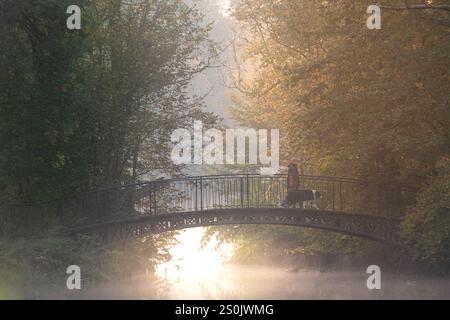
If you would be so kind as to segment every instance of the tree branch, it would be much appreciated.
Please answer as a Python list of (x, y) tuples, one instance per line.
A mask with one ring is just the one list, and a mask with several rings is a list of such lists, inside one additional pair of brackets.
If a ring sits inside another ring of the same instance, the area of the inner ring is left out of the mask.
[(405, 5), (401, 6), (377, 5), (381, 8), (389, 10), (430, 10), (428, 9), (439, 10), (450, 11), (450, 5), (444, 4), (434, 4), (430, 3), (418, 4), (408, 4), (405, 0)]

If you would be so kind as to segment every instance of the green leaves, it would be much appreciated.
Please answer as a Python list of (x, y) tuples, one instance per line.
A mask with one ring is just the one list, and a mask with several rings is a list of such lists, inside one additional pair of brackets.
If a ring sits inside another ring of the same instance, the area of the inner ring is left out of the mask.
[(3, 150), (0, 159), (0, 188), (6, 189), (0, 200), (8, 202), (42, 200), (125, 181), (133, 181), (155, 169), (176, 170), (170, 162), (170, 134), (175, 128), (182, 127), (194, 116), (205, 123), (218, 120), (201, 110), (202, 103), (189, 97), (186, 87), (194, 74), (207, 66), (214, 53), (214, 45), (208, 38), (209, 26), (203, 26), (201, 14), (179, 1), (142, 1), (126, 4), (116, 0), (79, 1), (83, 22), (81, 31), (67, 30), (66, 23), (68, 1), (38, 1), (22, 0), (14, 2), (2, 2), (0, 30), (2, 34), (2, 45), (0, 49), (0, 61), (5, 70), (0, 79), (0, 144)]
[(410, 248), (411, 253), (420, 266), (437, 271), (446, 272), (450, 271), (450, 157), (447, 155), (438, 161), (435, 167), (437, 174), (430, 177), (427, 184), (418, 195), (416, 206), (408, 208), (408, 213), (403, 223), (402, 228), (406, 246)]

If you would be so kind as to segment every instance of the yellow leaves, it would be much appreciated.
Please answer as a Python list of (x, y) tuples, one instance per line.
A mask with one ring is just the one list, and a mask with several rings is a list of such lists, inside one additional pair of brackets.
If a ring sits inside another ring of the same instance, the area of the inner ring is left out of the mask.
[(420, 81), (416, 82), (415, 81), (415, 85), (416, 89), (420, 90), (424, 89), (424, 83)]
[(56, 158), (53, 165), (56, 168), (60, 168), (64, 167), (66, 161), (66, 157), (63, 154), (59, 153), (56, 156)]
[(292, 249), (284, 249), (284, 254), (289, 255), (305, 255), (306, 253), (305, 247), (299, 246), (301, 247), (296, 247)]
[(422, 48), (423, 46), (422, 42), (416, 41), (418, 42), (414, 42), (411, 46), (413, 50), (414, 51), (415, 51)]
[(404, 163), (405, 167), (405, 168), (409, 169), (413, 169), (417, 167), (418, 163), (417, 163), (416, 159), (405, 159)]

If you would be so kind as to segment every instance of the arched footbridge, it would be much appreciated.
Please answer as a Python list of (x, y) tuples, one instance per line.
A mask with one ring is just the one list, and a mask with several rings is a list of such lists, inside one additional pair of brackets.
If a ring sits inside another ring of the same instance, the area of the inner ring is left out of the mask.
[(381, 185), (353, 179), (317, 176), (300, 176), (301, 189), (320, 191), (321, 197), (314, 202), (298, 208), (284, 208), (282, 204), (287, 195), (285, 175), (267, 176), (244, 174), (177, 178), (152, 181), (104, 189), (87, 193), (73, 195), (57, 201), (35, 204), (9, 206), (2, 209), (0, 224), (1, 232), (6, 233), (18, 220), (41, 219), (43, 229), (54, 223), (64, 226), (64, 231), (73, 234), (87, 234), (97, 236), (100, 240), (108, 243), (170, 231), (196, 227), (251, 224), (256, 225), (283, 225), (322, 229), (393, 244), (398, 243), (400, 219), (403, 211), (402, 204), (407, 192), (398, 186), (388, 185)]

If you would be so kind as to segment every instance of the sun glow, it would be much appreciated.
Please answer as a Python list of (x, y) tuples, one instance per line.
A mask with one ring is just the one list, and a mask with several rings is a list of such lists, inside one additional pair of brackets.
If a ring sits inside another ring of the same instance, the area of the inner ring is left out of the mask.
[(221, 281), (226, 275), (226, 264), (231, 257), (233, 251), (233, 247), (231, 243), (227, 243), (218, 245), (217, 239), (212, 239), (206, 246), (202, 247), (201, 242), (205, 229), (201, 228), (183, 230), (177, 237), (179, 244), (174, 247), (170, 250), (172, 257), (171, 261), (159, 265), (156, 271), (159, 278), (166, 280), (172, 284), (172, 289), (174, 298), (199, 298), (203, 296), (202, 287), (203, 285)]
[(219, 11), (223, 16), (228, 17), (230, 16), (231, 12), (231, 0), (220, 0), (219, 7)]

